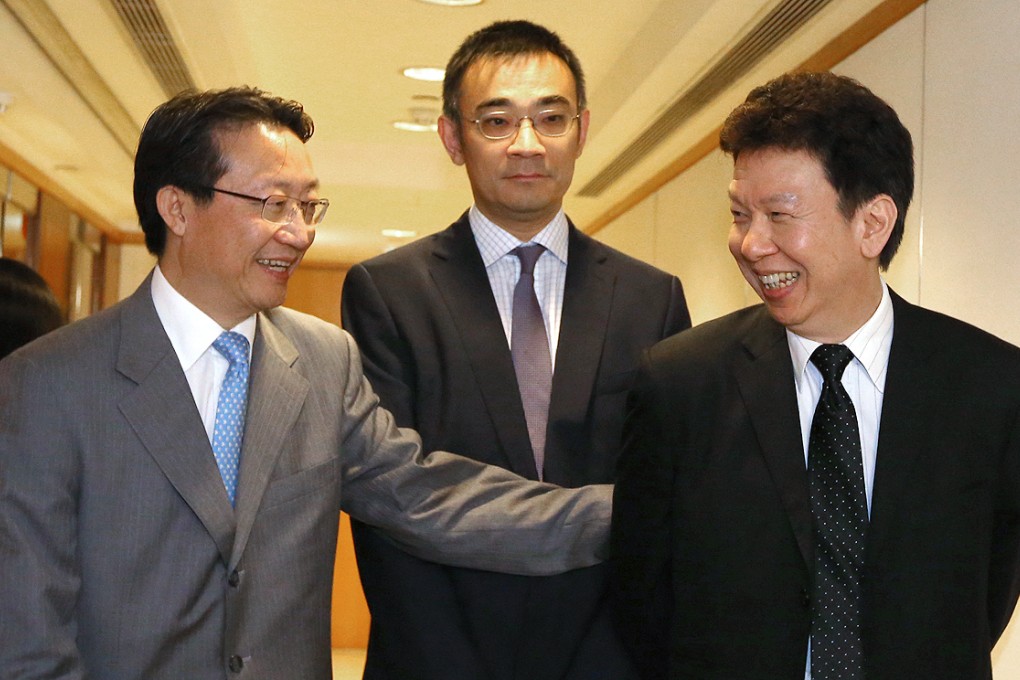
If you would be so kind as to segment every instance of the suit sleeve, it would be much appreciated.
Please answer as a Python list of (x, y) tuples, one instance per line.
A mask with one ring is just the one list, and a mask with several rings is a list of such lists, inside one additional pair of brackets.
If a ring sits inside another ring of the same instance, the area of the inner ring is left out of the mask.
[(656, 399), (646, 355), (631, 394), (625, 427), (623, 448), (618, 464), (611, 533), (610, 552), (613, 571), (613, 592), (619, 631), (644, 679), (666, 679), (668, 667), (668, 643), (671, 595), (670, 570), (670, 512), (674, 473), (672, 461), (664, 435), (664, 421), (658, 414), (661, 408)]
[(400, 427), (417, 428), (413, 396), (416, 389), (410, 345), (400, 336), (393, 317), (367, 269), (359, 264), (350, 269), (344, 281), (341, 307), (342, 325), (355, 339), (362, 357), (365, 375)]
[(674, 276), (670, 279), (669, 306), (662, 336), (662, 339), (691, 328), (692, 324), (690, 314), (680, 279)]
[(52, 407), (58, 400), (57, 387), (49, 382), (39, 367), (14, 355), (0, 362), (0, 678), (84, 679), (81, 657), (76, 642), (78, 626), (74, 611), (81, 583), (77, 557), (76, 508), (77, 462), (73, 438), (60, 410)]
[(993, 642), (997, 641), (1007, 626), (1014, 611), (1020, 589), (1020, 410), (1017, 411), (1001, 461), (995, 518), (989, 579), (989, 628)]
[(457, 566), (525, 575), (549, 575), (596, 564), (606, 556), (613, 487), (601, 485), (570, 489), (527, 480), (506, 470), (442, 451), (424, 454), (419, 437), (413, 430), (398, 428), (391, 414), (379, 405), (379, 400), (363, 374), (357, 348), (345, 333), (348, 370), (342, 387), (341, 442), (343, 465), (342, 508), (354, 518), (385, 530), (392, 540), (416, 557)]

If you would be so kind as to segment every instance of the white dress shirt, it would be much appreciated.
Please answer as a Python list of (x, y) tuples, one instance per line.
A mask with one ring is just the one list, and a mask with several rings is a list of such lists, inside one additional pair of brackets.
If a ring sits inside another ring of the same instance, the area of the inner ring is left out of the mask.
[[(893, 333), (893, 309), (887, 286), (883, 280), (881, 301), (875, 312), (865, 324), (841, 343), (849, 348), (854, 356), (844, 372), (841, 381), (852, 401), (858, 420), (868, 512), (870, 516), (884, 388)], [(805, 462), (807, 467), (810, 431), (815, 410), (820, 397), (823, 381), (820, 371), (810, 360), (810, 356), (821, 343), (797, 335), (787, 329), (787, 339), (793, 363)], [(811, 680), (810, 665), (810, 640), (805, 679)]]
[[(151, 292), (156, 312), (180, 362), (211, 444), (219, 394), (223, 380), (229, 367), (229, 361), (211, 345), (225, 330), (170, 285), (157, 265), (152, 276)], [(252, 315), (230, 330), (245, 336), (249, 342), (249, 360), (256, 327), (256, 317)]]
[(488, 276), (509, 346), (512, 329), (513, 292), (520, 275), (520, 260), (512, 251), (521, 245), (539, 244), (547, 248), (537, 260), (534, 272), (535, 290), (542, 313), (550, 348), (550, 355), (554, 372), (563, 303), (567, 262), (569, 227), (563, 209), (531, 240), (525, 243), (492, 222), (474, 206), (469, 211), (470, 225)]

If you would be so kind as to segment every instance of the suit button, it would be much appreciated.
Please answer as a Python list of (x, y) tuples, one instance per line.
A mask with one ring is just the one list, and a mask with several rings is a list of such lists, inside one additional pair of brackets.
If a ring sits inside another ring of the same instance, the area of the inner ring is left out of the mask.
[(238, 655), (234, 655), (229, 658), (228, 667), (231, 672), (238, 673), (243, 669), (244, 663), (242, 658)]
[(228, 584), (232, 587), (236, 588), (240, 582), (240, 577), (238, 572), (235, 570), (229, 574), (228, 579)]
[(810, 594), (807, 589), (802, 588), (801, 591), (802, 604), (805, 608), (809, 608), (811, 604), (811, 599)]

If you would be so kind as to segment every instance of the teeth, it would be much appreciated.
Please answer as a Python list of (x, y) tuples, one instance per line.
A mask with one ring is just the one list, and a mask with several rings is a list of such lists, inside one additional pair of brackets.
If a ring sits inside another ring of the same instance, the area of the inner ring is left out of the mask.
[(290, 264), (289, 262), (281, 260), (261, 259), (256, 261), (262, 265), (278, 271), (284, 271), (289, 268)]
[(758, 277), (765, 289), (770, 289), (785, 288), (795, 282), (800, 276), (799, 272), (782, 272), (763, 275)]

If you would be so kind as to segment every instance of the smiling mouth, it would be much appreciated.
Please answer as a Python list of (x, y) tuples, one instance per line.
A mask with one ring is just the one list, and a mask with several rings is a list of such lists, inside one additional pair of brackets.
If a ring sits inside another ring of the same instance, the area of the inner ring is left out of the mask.
[(772, 290), (784, 288), (791, 285), (800, 278), (800, 272), (781, 272), (757, 276), (765, 290)]
[(257, 263), (276, 272), (285, 272), (290, 268), (291, 264), (290, 261), (270, 259), (258, 259)]

